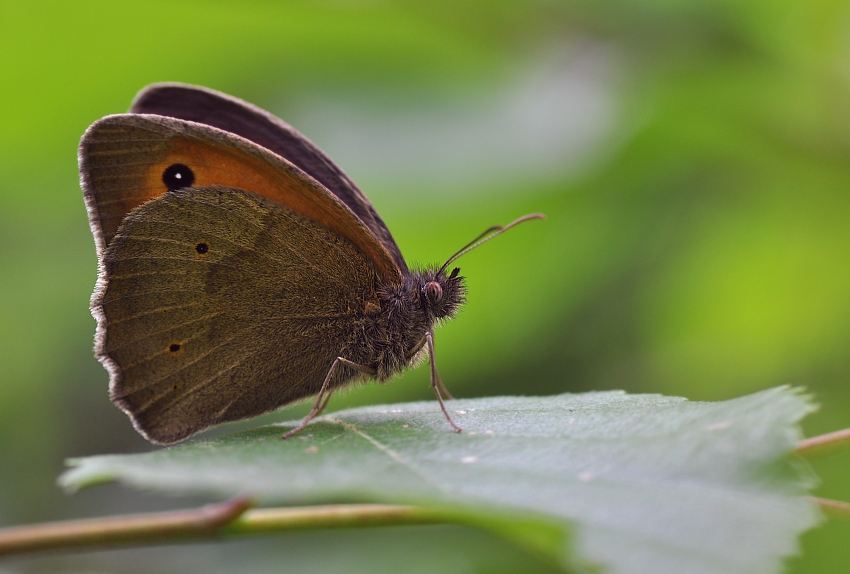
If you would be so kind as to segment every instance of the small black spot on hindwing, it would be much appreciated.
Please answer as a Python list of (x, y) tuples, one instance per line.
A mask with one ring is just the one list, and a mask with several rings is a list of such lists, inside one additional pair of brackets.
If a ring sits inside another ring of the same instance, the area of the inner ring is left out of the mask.
[(178, 343), (173, 343), (169, 345), (169, 350), (171, 353), (175, 353), (181, 350), (181, 345)]
[(169, 191), (174, 191), (183, 188), (191, 187), (194, 182), (195, 178), (194, 174), (190, 168), (183, 164), (172, 164), (163, 172), (162, 179)]
[(209, 249), (209, 245), (205, 242), (199, 242), (195, 247), (196, 252), (200, 255), (204, 255), (208, 253)]

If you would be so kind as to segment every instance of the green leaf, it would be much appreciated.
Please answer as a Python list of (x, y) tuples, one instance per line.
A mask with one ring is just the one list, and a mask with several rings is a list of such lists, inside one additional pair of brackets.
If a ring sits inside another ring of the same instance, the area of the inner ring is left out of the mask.
[[(287, 425), (274, 425), (210, 440), (201, 440), (145, 454), (98, 456), (74, 460), (60, 481), (68, 490), (115, 479), (131, 486), (171, 493), (206, 494), (224, 498), (249, 492), (267, 503), (294, 504), (355, 501), (405, 503), (446, 508), (480, 516), (479, 525), (545, 553), (565, 565), (581, 562), (619, 573), (779, 573), (783, 557), (797, 553), (797, 535), (817, 524), (820, 514), (804, 496), (815, 482), (806, 464), (788, 454), (801, 437), (796, 423), (813, 408), (807, 397), (786, 386), (724, 402), (705, 403), (655, 395), (629, 395), (619, 391), (541, 397), (503, 397), (453, 401), (448, 404), (464, 432), (452, 433), (435, 401), (353, 409), (327, 415), (290, 440), (278, 439)], [(539, 518), (541, 524), (560, 524), (575, 535), (554, 549), (551, 536), (536, 536), (528, 525)], [(522, 517), (515, 521), (493, 518), (497, 514)]]

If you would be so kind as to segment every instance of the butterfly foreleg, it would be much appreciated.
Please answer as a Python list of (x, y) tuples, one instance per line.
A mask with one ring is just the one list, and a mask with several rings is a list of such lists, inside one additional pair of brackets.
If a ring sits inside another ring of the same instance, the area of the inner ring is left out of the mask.
[(354, 369), (374, 376), (376, 373), (373, 368), (355, 363), (342, 357), (337, 357), (332, 364), (324, 380), (312, 409), (298, 426), (282, 435), (282, 439), (286, 439), (296, 434), (302, 430), (316, 417), (325, 409), (333, 392), (329, 387), (331, 381), (337, 366), (341, 363)]
[(426, 334), (431, 375), (431, 384), (442, 410), (449, 424), (458, 432), (462, 432), (462, 429), (454, 421), (450, 415), (445, 405), (440, 389), (441, 389), (451, 398), (446, 389), (438, 373), (435, 361), (435, 355), (433, 338), (433, 334), (429, 330)]

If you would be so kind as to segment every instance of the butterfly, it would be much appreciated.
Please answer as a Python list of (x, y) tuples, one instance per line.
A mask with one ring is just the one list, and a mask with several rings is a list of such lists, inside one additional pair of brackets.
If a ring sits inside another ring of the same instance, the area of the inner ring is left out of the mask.
[(434, 326), (455, 316), (467, 296), (463, 278), (451, 264), (465, 253), (519, 223), (544, 216), (529, 214), (506, 226), (491, 227), (439, 267), (410, 269), (385, 223), (363, 193), (325, 153), (282, 120), (247, 102), (206, 88), (177, 84), (155, 84), (139, 92), (128, 114), (106, 116), (88, 127), (78, 148), (81, 183), (98, 256), (99, 276), (90, 305), (97, 324), (94, 353), (110, 374), (110, 400), (128, 414), (137, 430), (152, 443), (174, 443), (216, 424), (253, 417), (315, 395), (312, 411), (282, 438), (296, 434), (324, 410), (333, 391), (359, 381), (386, 381), (429, 356), (432, 387), (450, 427), (460, 432), (442, 398), (450, 398), (434, 363)]

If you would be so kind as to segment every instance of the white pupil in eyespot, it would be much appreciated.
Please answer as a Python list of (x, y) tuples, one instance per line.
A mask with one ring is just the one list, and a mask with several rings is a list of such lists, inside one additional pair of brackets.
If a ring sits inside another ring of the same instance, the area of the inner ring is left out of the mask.
[(178, 172), (179, 173), (176, 173), (174, 177), (177, 179), (182, 179), (182, 174)]

